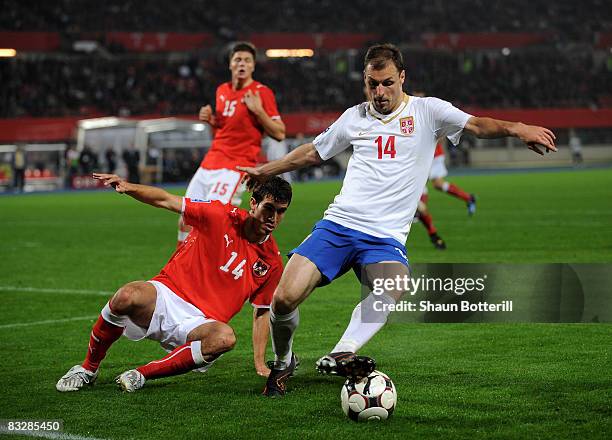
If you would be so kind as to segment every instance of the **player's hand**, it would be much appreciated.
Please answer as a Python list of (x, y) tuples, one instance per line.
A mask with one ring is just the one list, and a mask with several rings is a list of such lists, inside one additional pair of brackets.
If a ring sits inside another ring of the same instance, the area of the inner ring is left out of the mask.
[(206, 122), (213, 126), (215, 125), (215, 117), (214, 117), (212, 109), (210, 105), (206, 105), (206, 106), (201, 107), (198, 116), (200, 121)]
[(521, 141), (528, 145), (528, 148), (537, 153), (543, 155), (542, 147), (547, 153), (551, 151), (556, 152), (557, 150), (555, 143), (556, 137), (552, 131), (543, 127), (520, 124), (517, 130), (517, 135)]
[(251, 90), (247, 90), (243, 98), (243, 100), (248, 109), (256, 115), (264, 111), (262, 101), (258, 90), (255, 94)]
[(260, 364), (262, 365), (256, 365), (256, 371), (259, 376), (266, 377), (266, 379), (269, 375), (271, 371), (265, 364)]
[(125, 180), (118, 176), (113, 174), (93, 173), (93, 178), (96, 180), (101, 180), (106, 187), (112, 186), (115, 190), (115, 191), (122, 194), (128, 191), (128, 187), (129, 183), (125, 181)]
[(247, 167), (237, 166), (236, 168), (240, 171), (245, 173), (243, 180), (246, 184), (248, 192), (253, 192), (257, 187), (268, 180), (270, 176), (264, 173), (257, 167)]

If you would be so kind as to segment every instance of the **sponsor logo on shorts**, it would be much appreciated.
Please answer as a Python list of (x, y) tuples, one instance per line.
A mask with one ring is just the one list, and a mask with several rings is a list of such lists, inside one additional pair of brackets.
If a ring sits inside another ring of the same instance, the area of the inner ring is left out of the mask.
[(253, 273), (255, 276), (260, 278), (266, 275), (270, 268), (270, 265), (268, 264), (260, 258), (253, 264)]
[(206, 200), (202, 199), (190, 198), (191, 202), (200, 203), (211, 203), (211, 200)]
[(415, 128), (414, 121), (414, 117), (412, 116), (407, 116), (409, 117), (401, 118), (399, 122), (400, 124), (400, 129), (401, 133), (405, 135), (409, 135), (413, 133)]

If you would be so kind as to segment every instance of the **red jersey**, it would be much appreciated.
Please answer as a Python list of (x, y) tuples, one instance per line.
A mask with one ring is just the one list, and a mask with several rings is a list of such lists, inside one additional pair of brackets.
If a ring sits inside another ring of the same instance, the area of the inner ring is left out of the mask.
[(193, 227), (183, 246), (174, 253), (166, 265), (153, 280), (161, 282), (186, 301), (194, 305), (208, 317), (226, 323), (240, 310), (247, 299), (256, 307), (269, 307), (276, 287), (282, 274), (282, 262), (276, 242), (271, 235), (261, 244), (249, 242), (244, 234), (243, 227), (249, 216), (247, 211), (216, 201), (199, 202), (184, 198), (183, 215), (186, 223)]
[(445, 154), (445, 153), (441, 143), (437, 143), (436, 148), (434, 154), (434, 159), (435, 157), (444, 156)]
[(273, 91), (257, 81), (253, 81), (250, 85), (240, 90), (233, 90), (231, 82), (222, 83), (216, 90), (216, 129), (213, 141), (210, 149), (201, 163), (201, 168), (214, 169), (225, 168), (235, 170), (236, 165), (247, 166), (255, 166), (261, 149), (261, 141), (264, 130), (257, 120), (253, 113), (249, 111), (243, 100), (244, 95), (249, 89), (253, 94), (259, 92), (264, 110), (273, 119), (280, 119), (276, 102)]

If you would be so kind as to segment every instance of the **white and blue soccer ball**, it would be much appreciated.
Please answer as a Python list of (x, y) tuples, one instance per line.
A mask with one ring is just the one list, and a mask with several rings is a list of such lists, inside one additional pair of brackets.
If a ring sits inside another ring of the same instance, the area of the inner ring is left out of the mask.
[(357, 421), (363, 421), (386, 420), (391, 416), (395, 408), (397, 400), (397, 394), (395, 386), (389, 377), (385, 374), (379, 371), (373, 371), (369, 376), (358, 381), (348, 379), (342, 387), (341, 394), (341, 399), (343, 412), (352, 420)]

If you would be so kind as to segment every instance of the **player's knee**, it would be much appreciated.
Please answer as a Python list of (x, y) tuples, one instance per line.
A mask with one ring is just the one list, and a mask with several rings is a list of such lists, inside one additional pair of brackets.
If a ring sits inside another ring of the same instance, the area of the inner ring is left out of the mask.
[(234, 331), (229, 325), (225, 325), (216, 332), (213, 345), (214, 345), (214, 351), (220, 353), (226, 352), (232, 350), (236, 343), (236, 337)]
[(298, 304), (298, 300), (293, 300), (291, 296), (280, 290), (277, 290), (274, 295), (272, 310), (275, 314), (279, 314), (283, 315), (288, 314), (292, 312), (297, 308)]
[(140, 292), (136, 286), (130, 283), (125, 285), (118, 290), (112, 298), (110, 302), (111, 309), (115, 314), (126, 315), (133, 311), (137, 303)]

